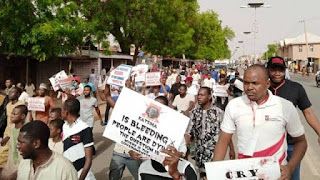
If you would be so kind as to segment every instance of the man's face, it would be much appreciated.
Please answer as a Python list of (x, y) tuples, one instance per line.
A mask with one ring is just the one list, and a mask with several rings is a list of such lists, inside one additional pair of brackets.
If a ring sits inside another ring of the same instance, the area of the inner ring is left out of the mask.
[(92, 68), (91, 73), (94, 74), (95, 70), (93, 69)]
[(61, 111), (61, 116), (63, 120), (67, 120), (67, 110), (65, 110), (64, 106)]
[(18, 123), (20, 121), (24, 118), (24, 114), (19, 110), (21, 109), (16, 108), (12, 111), (10, 119), (11, 123), (15, 124), (13, 123)]
[(31, 159), (33, 156), (35, 148), (34, 149), (33, 141), (29, 138), (27, 137), (25, 132), (20, 132), (18, 138), (17, 148), (20, 152), (20, 154), (23, 158), (24, 159)]
[(181, 86), (179, 89), (180, 96), (181, 95), (186, 95), (187, 90), (186, 89), (184, 86)]
[(14, 100), (18, 99), (19, 95), (18, 96), (19, 92), (18, 94), (17, 90), (13, 89), (11, 89), (9, 93), (9, 97), (8, 95), (9, 100)]
[(60, 135), (61, 133), (60, 129), (56, 128), (55, 126), (50, 123), (49, 126), (50, 134), (50, 138), (54, 138)]
[(202, 88), (201, 88), (198, 93), (197, 98), (198, 103), (201, 107), (202, 106), (208, 103), (210, 100), (211, 99), (210, 94), (208, 94), (207, 90), (206, 90)]
[(91, 92), (90, 88), (89, 87), (85, 87), (83, 93), (85, 96), (89, 96)]
[(269, 75), (272, 81), (272, 82), (277, 83), (282, 83), (285, 78), (285, 69), (280, 67), (271, 67), (273, 68), (269, 68)]
[(250, 69), (245, 72), (244, 77), (244, 90), (246, 94), (250, 100), (255, 101), (260, 100), (265, 94), (270, 85), (270, 83), (268, 79), (267, 80), (265, 76), (262, 71), (262, 70), (255, 68), (254, 69)]
[(17, 83), (16, 87), (17, 87), (23, 90), (22, 84), (21, 83)]
[(179, 74), (176, 79), (176, 83), (180, 83), (181, 81), (181, 76)]
[(160, 92), (160, 88), (158, 86), (154, 86), (156, 87), (153, 87), (153, 93), (155, 93), (155, 94)]
[(42, 88), (40, 88), (39, 91), (39, 95), (41, 96), (45, 96), (46, 89)]
[(6, 80), (5, 85), (7, 88), (11, 88), (12, 87), (12, 83), (11, 80)]
[(88, 83), (88, 78), (84, 78), (84, 83)]
[(58, 112), (50, 112), (49, 115), (49, 122), (52, 120), (59, 118), (61, 118)]

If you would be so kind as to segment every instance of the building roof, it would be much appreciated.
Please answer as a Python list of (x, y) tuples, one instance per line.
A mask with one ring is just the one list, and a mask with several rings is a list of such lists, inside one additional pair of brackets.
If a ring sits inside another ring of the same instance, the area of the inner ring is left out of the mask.
[[(305, 44), (306, 44), (305, 33), (302, 34), (294, 38), (287, 38), (285, 39), (280, 41), (280, 45), (281, 47), (290, 45)], [(307, 33), (307, 39), (309, 44), (313, 44), (320, 43), (320, 37), (316, 35), (312, 34), (308, 32)]]

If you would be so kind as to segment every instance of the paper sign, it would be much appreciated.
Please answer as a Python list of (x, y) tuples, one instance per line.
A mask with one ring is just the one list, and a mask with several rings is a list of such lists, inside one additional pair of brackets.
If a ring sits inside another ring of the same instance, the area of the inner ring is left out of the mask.
[(213, 94), (215, 97), (228, 97), (227, 88), (229, 87), (222, 85), (214, 85), (213, 90), (214, 91)]
[(189, 123), (189, 118), (174, 110), (149, 98), (127, 88), (124, 87), (117, 101), (109, 122), (103, 134), (103, 136), (108, 138), (144, 156), (147, 156), (159, 162), (163, 161), (165, 156), (159, 151), (171, 145), (178, 148), (184, 137), (184, 134)]
[(45, 98), (31, 97), (29, 97), (27, 101), (28, 103), (28, 110), (33, 111), (40, 111), (44, 112), (45, 110)]
[(206, 174), (208, 180), (217, 180), (215, 179), (232, 180), (275, 180), (279, 179), (281, 175), (279, 162), (273, 157), (264, 157), (262, 158), (252, 158), (237, 160), (231, 160), (205, 163)]
[(244, 91), (243, 86), (243, 82), (237, 79), (236, 79), (234, 83), (235, 87), (242, 91)]
[(144, 64), (140, 64), (134, 67), (133, 68), (133, 75), (135, 75), (135, 82), (144, 82), (146, 77), (145, 76), (148, 71), (148, 65)]
[(148, 72), (150, 73), (146, 73), (146, 86), (157, 86), (161, 85), (160, 78), (161, 80), (161, 73), (159, 72)]
[(63, 91), (65, 91), (67, 88), (71, 89), (74, 83), (73, 78), (73, 76), (69, 76), (69, 77), (62, 79), (58, 80), (60, 86)]
[(110, 75), (107, 80), (107, 84), (112, 85), (123, 87), (125, 86), (125, 81), (129, 78), (132, 68), (132, 66), (121, 64), (123, 65), (118, 66), (118, 67), (111, 71)]
[(54, 90), (55, 91), (59, 90), (60, 86), (59, 85), (59, 80), (68, 78), (68, 77), (64, 70), (61, 71), (50, 78), (49, 79), (50, 83), (51, 83)]

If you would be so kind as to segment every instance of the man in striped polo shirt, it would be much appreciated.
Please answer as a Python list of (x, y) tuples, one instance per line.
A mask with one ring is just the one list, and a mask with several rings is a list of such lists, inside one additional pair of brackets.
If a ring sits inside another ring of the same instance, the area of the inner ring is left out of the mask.
[(63, 126), (63, 135), (64, 151), (63, 155), (72, 162), (74, 166), (78, 173), (79, 180), (95, 180), (95, 178), (91, 170), (90, 170), (92, 162), (92, 148), (94, 144), (93, 141), (93, 136), (90, 127), (80, 119), (80, 114), (79, 116), (80, 108), (80, 102), (76, 99), (69, 99), (65, 101), (62, 111), (62, 117), (66, 122)]

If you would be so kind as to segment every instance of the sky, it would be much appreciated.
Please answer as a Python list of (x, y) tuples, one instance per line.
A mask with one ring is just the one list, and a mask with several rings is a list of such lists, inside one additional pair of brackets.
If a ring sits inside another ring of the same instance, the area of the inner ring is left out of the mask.
[[(229, 47), (232, 52), (235, 52), (232, 58), (233, 60), (244, 54), (254, 54), (254, 37), (253, 33), (245, 36), (242, 32), (253, 31), (254, 13), (255, 12), (253, 8), (240, 8), (240, 6), (248, 4), (250, 2), (263, 2), (268, 5), (272, 6), (269, 8), (258, 8), (256, 11), (257, 28), (256, 39), (256, 53), (264, 53), (267, 49), (267, 45), (277, 43), (286, 38), (293, 38), (304, 33), (304, 24), (298, 21), (305, 19), (306, 21), (306, 30), (310, 33), (320, 36), (320, 0), (198, 0), (201, 12), (212, 10), (219, 14), (219, 19), (223, 21), (223, 26), (229, 26), (234, 31), (236, 36), (233, 40), (229, 42)], [(244, 41), (244, 44), (239, 44), (238, 41)], [(234, 51), (238, 45), (238, 51)]]

